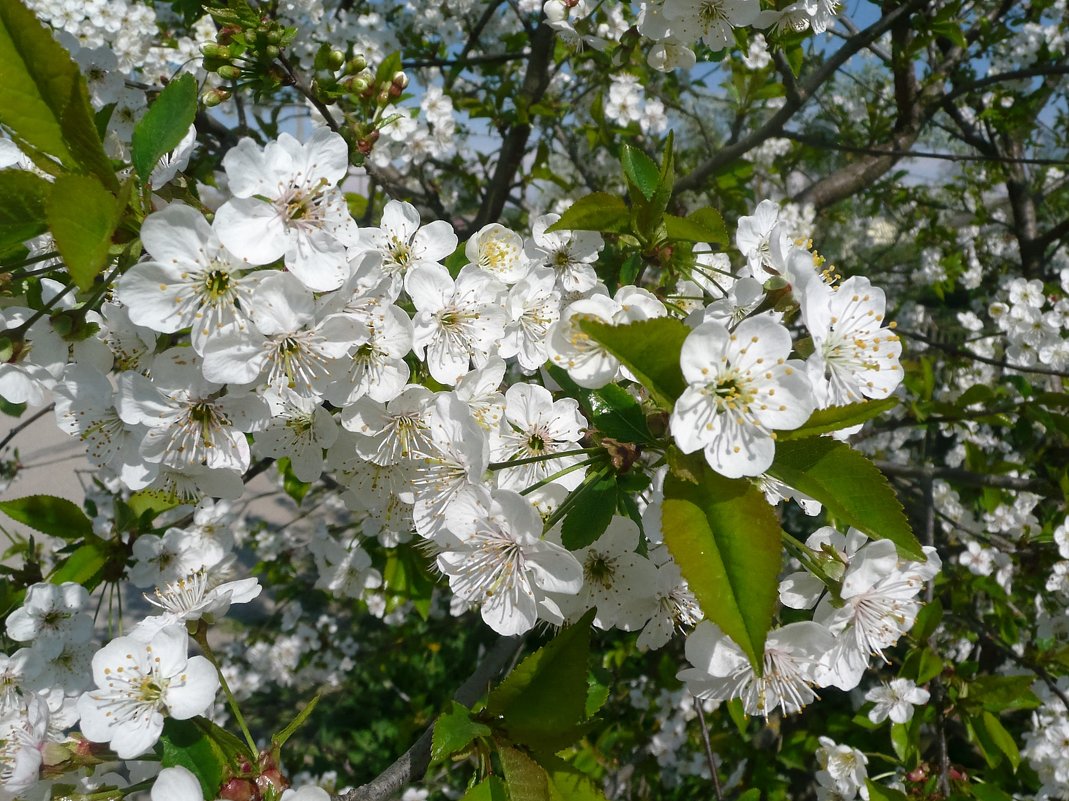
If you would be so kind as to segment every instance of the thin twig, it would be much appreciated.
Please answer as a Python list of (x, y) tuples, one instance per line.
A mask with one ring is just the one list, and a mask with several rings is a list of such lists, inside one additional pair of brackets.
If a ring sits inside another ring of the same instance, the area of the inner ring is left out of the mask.
[(705, 718), (701, 700), (694, 696), (694, 706), (699, 720), (701, 733), (706, 756), (709, 766), (714, 788), (715, 794), (718, 801), (723, 801), (723, 796), (718, 774), (718, 770), (717, 761), (711, 745), (707, 724)]
[(301, 94), (306, 97), (323, 117), (328, 126), (335, 132), (340, 134), (342, 130), (340, 125), (335, 119), (328, 108), (305, 83), (286, 56), (280, 53), (277, 58), (292, 82), (293, 87)]
[(1005, 361), (983, 356), (970, 350), (934, 340), (919, 333), (898, 329), (895, 333), (939, 349), (951, 355), (967, 358), (986, 364), (1018, 372), (1057, 376), (1058, 377), (1069, 378), (1069, 372), (1036, 366), (1020, 366), (1011, 364)]
[(21, 421), (8, 432), (0, 441), (0, 452), (13, 439), (21, 432), (37, 420), (54, 410), (55, 406), (54, 402), (43, 407), (26, 419)]

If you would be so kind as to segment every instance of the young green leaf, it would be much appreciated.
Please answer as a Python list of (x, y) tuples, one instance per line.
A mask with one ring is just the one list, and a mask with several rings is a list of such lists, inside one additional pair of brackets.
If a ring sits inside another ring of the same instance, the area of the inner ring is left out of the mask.
[(45, 207), (51, 184), (31, 171), (13, 168), (0, 170), (0, 255), (47, 230)]
[(708, 243), (725, 247), (730, 243), (730, 238), (722, 217), (715, 209), (708, 207), (703, 207), (687, 215), (685, 219), (691, 223), (699, 225), (705, 232), (706, 237), (703, 241)]
[(582, 732), (581, 723), (585, 717), (590, 629), (593, 618), (593, 609), (573, 625), (561, 631), (552, 641), (523, 660), (488, 697), (487, 713), (503, 718), (503, 727), (512, 739), (541, 751), (554, 752), (572, 743)]
[(843, 523), (854, 527), (876, 539), (888, 539), (894, 542), (902, 556), (922, 562), (926, 559), (904, 513), (902, 506), (888, 482), (875, 466), (862, 455), (843, 443), (822, 436), (807, 439), (782, 441), (777, 444), (775, 459), (769, 473), (783, 482), (822, 503), (828, 511)]
[(679, 358), (683, 342), (691, 331), (682, 321), (672, 318), (657, 318), (616, 326), (596, 320), (584, 320), (579, 323), (582, 330), (623, 363), (650, 393), (653, 399), (665, 410), (671, 410), (676, 400), (687, 386), (681, 370)]
[(589, 391), (589, 404), (592, 414), (590, 421), (601, 434), (624, 442), (650, 442), (653, 438), (646, 420), (646, 416), (640, 403), (629, 393), (617, 384), (609, 384), (599, 389)]
[(117, 200), (99, 181), (89, 175), (72, 175), (60, 176), (56, 181), (47, 205), (47, 219), (57, 247), (77, 286), (83, 290), (88, 289), (107, 263), (111, 238), (118, 222), (119, 212)]
[(581, 489), (581, 498), (573, 505), (562, 523), (561, 538), (563, 546), (571, 551), (588, 546), (601, 536), (611, 522), (618, 505), (618, 489), (615, 475), (604, 475), (588, 485), (577, 488), (577, 492)]
[(868, 790), (869, 801), (908, 801), (907, 796), (903, 793), (892, 788), (877, 784), (866, 778), (865, 783)]
[(47, 495), (33, 495), (6, 501), (0, 501), (0, 511), (15, 520), (41, 532), (64, 540), (71, 541), (94, 536), (92, 523), (79, 506), (71, 501), (63, 498)]
[(109, 188), (117, 188), (118, 184), (96, 129), (83, 76), (69, 54), (55, 39), (52, 34), (20, 0), (6, 0), (0, 4), (0, 125), (7, 129), (19, 146), (48, 154), (69, 168), (94, 174)]
[(509, 797), (505, 785), (499, 777), (495, 776), (490, 776), (469, 790), (460, 801), (509, 801)]
[(546, 233), (565, 230), (586, 230), (621, 234), (630, 232), (630, 212), (621, 197), (602, 192), (597, 192), (578, 199), (561, 215), (561, 219), (546, 229)]
[(898, 398), (890, 397), (885, 399), (864, 401), (816, 410), (802, 426), (795, 430), (777, 432), (777, 438), (779, 442), (802, 439), (822, 435), (860, 424), (889, 411), (898, 405)]
[(550, 801), (548, 779), (546, 772), (541, 765), (522, 751), (509, 745), (502, 745), (498, 750), (505, 776), (510, 801)]
[(230, 766), (239, 758), (251, 758), (245, 745), (230, 733), (202, 717), (186, 720), (166, 719), (160, 740), (161, 762), (162, 767), (182, 766), (191, 771), (198, 779), (207, 797), (216, 797)]
[(705, 466), (695, 484), (670, 474), (665, 479), (662, 513), (662, 529), (665, 541), (707, 618), (717, 624), (748, 656), (755, 669), (761, 670), (766, 635), (771, 623), (778, 593), (778, 576), (782, 559), (780, 526), (774, 512), (760, 492), (750, 482), (724, 478)]
[(197, 105), (197, 82), (191, 74), (186, 73), (169, 83), (159, 95), (133, 129), (131, 145), (133, 166), (143, 183), (148, 181), (152, 171), (162, 156), (175, 148), (186, 134), (195, 117)]
[(661, 178), (661, 174), (657, 164), (638, 148), (628, 145), (623, 145), (620, 160), (626, 177), (639, 190), (646, 200), (651, 200), (658, 188)]
[(434, 724), (431, 752), (432, 759), (437, 762), (444, 761), (455, 754), (463, 752), (476, 738), (489, 736), (491, 732), (490, 728), (483, 724), (472, 720), (470, 710), (453, 700), (449, 710), (438, 717)]
[[(718, 228), (707, 225), (705, 219), (695, 219), (693, 215), (684, 218), (669, 214), (665, 214), (663, 219), (668, 240), (700, 243), (723, 244), (725, 237), (723, 222), (721, 220)], [(705, 209), (704, 211), (717, 215), (712, 209)]]
[(108, 565), (111, 555), (106, 542), (95, 537), (78, 548), (62, 560), (48, 577), (48, 581), (54, 584), (62, 584), (66, 582), (73, 582), (81, 584), (91, 591), (102, 582), (104, 568)]

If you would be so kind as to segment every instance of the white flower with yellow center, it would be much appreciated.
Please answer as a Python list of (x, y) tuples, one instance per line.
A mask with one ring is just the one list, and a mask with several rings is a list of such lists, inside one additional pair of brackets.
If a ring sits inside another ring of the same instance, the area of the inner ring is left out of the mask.
[(471, 263), (506, 284), (512, 284), (522, 279), (528, 272), (530, 265), (524, 253), (522, 238), (516, 233), (497, 223), (492, 223), (482, 228), (465, 244), (465, 255)]
[(253, 276), (242, 276), (239, 269), (248, 266), (224, 248), (212, 227), (197, 210), (177, 203), (146, 217), (141, 230), (142, 242), (151, 259), (133, 265), (116, 283), (116, 296), (126, 306), (131, 322), (161, 333), (173, 333), (189, 327), (192, 347), (201, 355), (206, 340), (224, 327), (232, 325), (242, 330), (247, 329), (252, 289), (258, 279)]
[(288, 270), (311, 290), (328, 292), (341, 286), (350, 274), (346, 247), (356, 244), (358, 229), (349, 212), (344, 195), (336, 185), (348, 172), (348, 146), (340, 135), (322, 127), (304, 145), (285, 132), (261, 149), (250, 139), (242, 139), (223, 159), (233, 197), (217, 211), (215, 226), (222, 243), (233, 253), (239, 254), (253, 264), (268, 264), (282, 257)]
[(812, 390), (801, 361), (788, 360), (792, 345), (788, 330), (766, 315), (745, 320), (733, 332), (719, 322), (703, 323), (688, 335), (681, 352), (681, 367), (688, 386), (677, 401), (670, 420), (671, 431), (679, 448), (688, 454), (703, 448), (708, 464), (719, 473), (732, 478), (761, 475), (772, 463), (775, 449), (773, 430), (793, 430), (806, 422), (815, 407)]
[(740, 699), (747, 714), (768, 716), (778, 708), (782, 708), (784, 714), (796, 713), (818, 697), (812, 688), (817, 684), (817, 673), (823, 655), (833, 646), (832, 634), (821, 625), (811, 622), (795, 622), (769, 632), (765, 644), (762, 675), (758, 676), (749, 660), (740, 647), (710, 621), (701, 622), (686, 641), (685, 652), (688, 660), (694, 667), (681, 670), (677, 676), (697, 698), (724, 701), (736, 698)]
[(437, 558), (438, 567), (450, 578), (450, 586), (457, 598), (469, 603), (480, 604), (483, 620), (498, 633), (506, 636), (522, 634), (532, 629), (538, 618), (538, 604), (547, 591), (565, 594), (577, 593), (583, 584), (582, 570), (576, 558), (561, 546), (541, 538), (542, 520), (535, 508), (519, 494), (507, 491), (495, 491), (491, 497), (469, 497), (458, 502), (449, 510), (447, 526), (457, 540), (447, 545)]
[(734, 42), (733, 28), (751, 25), (756, 20), (761, 10), (759, 0), (666, 0), (663, 9), (664, 16), (669, 21), (673, 34), (688, 43), (701, 39), (711, 50), (723, 50)]
[(821, 406), (842, 405), (860, 401), (866, 398), (878, 399), (887, 398), (902, 381), (903, 371), (899, 361), (902, 349), (900, 340), (885, 323), (885, 293), (864, 277), (851, 277), (834, 289), (820, 281), (813, 281), (806, 288), (803, 318), (813, 337), (814, 352), (807, 362), (808, 372)]
[(506, 315), (503, 305), (505, 293), (504, 285), (486, 272), (469, 265), (460, 271), (455, 282), (444, 271), (420, 269), (410, 273), (406, 286), (418, 312), (413, 321), (415, 332), (414, 349), (418, 357), (424, 358), (432, 377), (443, 384), (453, 385), (474, 366), (481, 366), (495, 352), (504, 335)]
[(188, 657), (188, 636), (181, 626), (170, 626), (160, 630), (148, 643), (132, 637), (118, 637), (96, 653), (92, 660), (93, 676), (97, 689), (86, 692), (78, 700), (82, 734), (91, 742), (107, 742), (120, 759), (131, 759), (154, 747), (163, 729), (165, 715), (181, 720), (204, 714), (213, 702), (220, 682), (215, 669), (203, 656)]

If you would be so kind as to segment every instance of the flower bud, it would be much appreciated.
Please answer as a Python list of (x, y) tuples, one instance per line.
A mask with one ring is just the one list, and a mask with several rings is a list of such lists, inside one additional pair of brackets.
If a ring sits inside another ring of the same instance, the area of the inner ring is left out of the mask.
[(279, 45), (282, 40), (282, 31), (273, 28), (266, 36), (266, 41), (271, 45)]
[(366, 91), (370, 85), (366, 78), (359, 75), (346, 78), (342, 83), (346, 90), (354, 94), (360, 94)]
[(397, 87), (402, 91), (409, 86), (409, 80), (404, 72), (400, 72), (395, 73), (391, 81), (392, 85)]
[(350, 73), (355, 74), (359, 73), (367, 67), (367, 59), (362, 55), (355, 55), (349, 62), (347, 68)]
[(235, 65), (227, 64), (219, 67), (216, 71), (220, 77), (226, 80), (237, 80), (241, 75), (241, 69)]
[(328, 55), (326, 60), (329, 68), (336, 71), (342, 67), (345, 63), (345, 55), (342, 51), (336, 50), (332, 50)]
[(223, 46), (214, 42), (202, 44), (201, 51), (204, 56), (212, 58), (226, 59), (229, 55), (229, 48)]
[(211, 108), (217, 106), (230, 99), (231, 95), (230, 91), (223, 88), (215, 88), (204, 92), (201, 97), (201, 101), (205, 107)]
[(273, 60), (279, 56), (280, 52), (280, 48), (273, 44), (268, 44), (264, 49), (264, 53), (266, 57)]
[(234, 777), (228, 780), (220, 789), (218, 794), (220, 799), (226, 799), (226, 801), (252, 801), (258, 794), (257, 789), (253, 783), (246, 779)]

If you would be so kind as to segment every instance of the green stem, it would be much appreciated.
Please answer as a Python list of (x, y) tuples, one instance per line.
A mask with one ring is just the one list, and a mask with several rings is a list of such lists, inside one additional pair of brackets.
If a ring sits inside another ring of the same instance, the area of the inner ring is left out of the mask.
[(601, 448), (583, 448), (557, 452), (536, 456), (527, 457), (519, 459), (514, 459), (502, 462), (493, 462), (488, 465), (488, 469), (493, 471), (561, 458), (570, 456), (591, 454), (604, 450)]
[(193, 637), (201, 648), (206, 658), (215, 666), (221, 685), (230, 707), (250, 749), (250, 758), (255, 759), (259, 750), (241, 712), (237, 701), (228, 685), (225, 677), (217, 659), (207, 640), (206, 628), (202, 621)]
[(544, 523), (544, 532), (552, 529), (554, 525), (566, 515), (586, 490), (594, 483), (610, 472), (610, 466), (606, 465), (602, 469), (589, 473), (581, 484), (570, 494)]
[(596, 456), (567, 467), (519, 491), (519, 494), (525, 495), (562, 477), (572, 472), (576, 471), (596, 462), (600, 460)]

